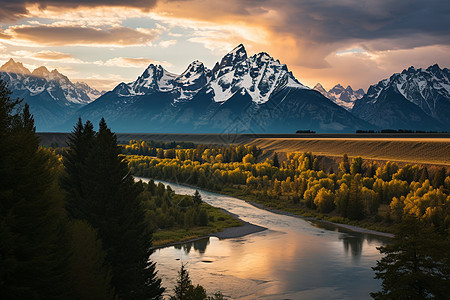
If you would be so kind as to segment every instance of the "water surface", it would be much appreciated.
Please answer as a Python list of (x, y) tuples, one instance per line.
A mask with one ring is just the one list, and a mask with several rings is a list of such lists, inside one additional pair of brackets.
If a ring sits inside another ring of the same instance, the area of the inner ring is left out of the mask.
[[(245, 221), (268, 228), (268, 230), (238, 238), (220, 240), (214, 237), (187, 244), (155, 250), (150, 258), (157, 263), (158, 273), (169, 293), (173, 293), (173, 288), (181, 262), (186, 263), (194, 284), (201, 284), (210, 293), (220, 290), (225, 296), (234, 299), (369, 299), (369, 293), (380, 290), (380, 281), (373, 279), (374, 274), (371, 268), (381, 256), (375, 247), (384, 245), (387, 240), (381, 237), (353, 232), (327, 225), (314, 224), (301, 218), (276, 214), (263, 210), (236, 198), (205, 191), (198, 189), (204, 201), (214, 206), (226, 209)], [(170, 185), (176, 193), (193, 195), (195, 188), (162, 181), (154, 181)], [(149, 179), (139, 178), (145, 181)]]

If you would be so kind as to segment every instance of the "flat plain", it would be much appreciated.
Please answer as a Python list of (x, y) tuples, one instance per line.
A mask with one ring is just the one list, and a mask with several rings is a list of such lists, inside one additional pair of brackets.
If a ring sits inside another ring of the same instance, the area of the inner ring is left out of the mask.
[[(280, 153), (297, 152), (312, 152), (317, 155), (333, 158), (339, 158), (346, 154), (351, 157), (360, 156), (368, 160), (387, 161), (436, 165), (450, 166), (450, 134), (339, 134), (219, 134), (187, 134), (135, 133), (117, 133), (117, 138), (120, 143), (126, 143), (130, 140), (153, 140), (167, 142), (191, 142), (201, 144), (249, 144), (259, 146), (269, 154), (275, 151)], [(42, 145), (50, 146), (53, 142), (63, 147), (68, 137), (68, 133), (39, 133)]]

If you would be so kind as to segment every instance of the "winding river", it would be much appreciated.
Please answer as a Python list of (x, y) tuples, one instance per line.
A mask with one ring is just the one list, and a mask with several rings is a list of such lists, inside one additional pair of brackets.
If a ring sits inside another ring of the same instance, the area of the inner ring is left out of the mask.
[[(222, 208), (236, 215), (245, 221), (268, 228), (267, 230), (242, 237), (221, 240), (212, 237), (178, 246), (173, 246), (155, 250), (151, 258), (157, 265), (158, 273), (169, 293), (173, 295), (173, 289), (181, 262), (186, 263), (193, 283), (203, 285), (209, 293), (220, 291), (228, 298), (235, 299), (370, 299), (369, 293), (380, 290), (380, 281), (373, 279), (374, 273), (371, 268), (381, 257), (376, 247), (383, 245), (387, 242), (386, 238), (348, 231), (331, 225), (315, 224), (300, 218), (272, 213), (258, 208), (239, 199), (198, 189), (204, 201), (214, 206)], [(193, 195), (195, 188), (162, 181), (155, 181), (170, 185), (176, 193)], [(147, 182), (145, 178), (137, 178)]]

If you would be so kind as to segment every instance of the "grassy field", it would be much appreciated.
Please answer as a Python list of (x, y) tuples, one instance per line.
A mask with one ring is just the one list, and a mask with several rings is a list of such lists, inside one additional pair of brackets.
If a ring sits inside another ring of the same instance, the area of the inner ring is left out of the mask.
[[(307, 135), (285, 134), (159, 134), (142, 133), (138, 134), (118, 133), (117, 137), (119, 141), (127, 143), (130, 139), (139, 140), (152, 140), (168, 142), (191, 142), (199, 144), (254, 144), (269, 152), (275, 151), (280, 152), (301, 152), (310, 151), (317, 155), (332, 157), (342, 157), (346, 152), (350, 157), (361, 156), (366, 159), (382, 161), (392, 161), (425, 164), (450, 166), (450, 134), (311, 134)], [(49, 146), (53, 143), (63, 147), (68, 137), (67, 133), (38, 133), (41, 138), (41, 144)]]
[(344, 153), (351, 157), (356, 156), (360, 156), (366, 159), (385, 161), (389, 160), (393, 161), (450, 166), (450, 138), (347, 138), (312, 138), (259, 138), (254, 140), (250, 143), (269, 151), (284, 152), (312, 152), (317, 155), (336, 157), (337, 156), (341, 157)]
[(195, 227), (187, 229), (183, 228), (174, 228), (167, 230), (162, 230), (156, 231), (153, 235), (153, 246), (157, 247), (189, 240), (209, 235), (210, 234), (220, 232), (229, 227), (237, 227), (242, 225), (242, 222), (238, 219), (220, 209), (202, 202), (201, 208), (205, 208), (210, 219), (207, 226)]

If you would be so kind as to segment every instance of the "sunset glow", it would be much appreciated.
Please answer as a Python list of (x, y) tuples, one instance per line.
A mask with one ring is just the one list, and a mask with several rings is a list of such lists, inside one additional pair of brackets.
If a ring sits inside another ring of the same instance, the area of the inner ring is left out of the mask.
[(443, 67), (450, 66), (448, 25), (449, 15), (449, 4), (444, 1), (400, 1), (394, 5), (389, 1), (290, 1), (286, 0), (248, 1), (203, 1), (199, 0), (177, 1), (127, 1), (125, 6), (123, 1), (20, 1), (4, 4), (0, 10), (1, 27), (0, 36), (0, 63), (6, 62), (12, 57), (30, 69), (43, 65), (50, 69), (56, 68), (71, 79), (84, 81), (99, 89), (109, 90), (122, 81), (128, 82), (134, 80), (149, 63), (160, 64), (170, 72), (181, 74), (190, 62), (200, 58), (209, 69), (226, 53), (240, 43), (245, 45), (249, 54), (265, 51), (288, 66), (300, 82), (311, 87), (319, 81), (328, 89), (338, 83), (367, 90), (368, 86), (409, 66), (424, 67), (437, 63)]

